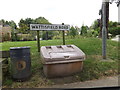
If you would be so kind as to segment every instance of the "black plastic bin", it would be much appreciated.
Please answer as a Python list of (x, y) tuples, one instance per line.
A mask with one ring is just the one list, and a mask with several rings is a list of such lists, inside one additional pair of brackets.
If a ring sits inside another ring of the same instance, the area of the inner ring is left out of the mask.
[(30, 77), (31, 73), (31, 64), (30, 51), (30, 47), (13, 47), (11, 48), (10, 49), (11, 66), (11, 75), (14, 80), (19, 80), (23, 81), (28, 79)]

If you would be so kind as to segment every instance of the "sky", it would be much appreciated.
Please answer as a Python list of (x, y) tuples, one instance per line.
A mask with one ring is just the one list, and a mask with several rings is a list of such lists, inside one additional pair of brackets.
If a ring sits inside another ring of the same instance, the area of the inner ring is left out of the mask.
[[(4, 19), (9, 21), (12, 20), (14, 20), (18, 25), (18, 23), (22, 17), (23, 19), (28, 18), (32, 18), (34, 19), (41, 16), (41, 17), (45, 17), (47, 20), (53, 24), (62, 24), (62, 23), (71, 25), (81, 27), (82, 24), (90, 26), (94, 21), (95, 20), (100, 18), (99, 14), (98, 14), (101, 7), (102, 1), (103, 0), (0, 0), (0, 11), (1, 11), (0, 15), (0, 19)], [(112, 4), (110, 4), (110, 21), (118, 21), (118, 8), (116, 4), (114, 3)]]

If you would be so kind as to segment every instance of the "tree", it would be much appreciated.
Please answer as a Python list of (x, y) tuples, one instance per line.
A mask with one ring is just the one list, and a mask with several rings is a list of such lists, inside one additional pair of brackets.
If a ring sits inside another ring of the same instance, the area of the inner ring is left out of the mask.
[(109, 0), (109, 1), (111, 5), (114, 1), (117, 5), (117, 8), (120, 4), (120, 0)]
[(22, 23), (21, 24), (19, 28), (19, 33), (28, 34), (29, 31), (28, 30), (29, 28), (26, 24)]
[(118, 27), (118, 23), (116, 22), (114, 22), (110, 21), (109, 23), (109, 27), (108, 30), (109, 28), (109, 33), (113, 35), (111, 36), (119, 35), (120, 33), (120, 27)]
[[(52, 39), (53, 35), (54, 37), (53, 33), (55, 32), (51, 31), (44, 31), (42, 34), (43, 41), (44, 40)], [(48, 20), (43, 17), (39, 17), (35, 19), (35, 23), (38, 24), (51, 24)]]
[(19, 32), (24, 34), (28, 34), (29, 32), (29, 28), (30, 30), (29, 25), (30, 24), (32, 23), (31, 18), (26, 18), (24, 21), (22, 18), (18, 24), (19, 26)]
[(5, 25), (6, 23), (4, 22), (7, 22), (3, 19), (1, 19), (0, 22), (0, 24)]
[(51, 24), (48, 20), (43, 17), (39, 17), (35, 19), (35, 23), (38, 24)]
[(86, 26), (82, 25), (81, 28), (81, 35), (86, 35), (87, 34), (88, 26)]
[(7, 25), (11, 26), (12, 29), (16, 29), (17, 27), (16, 23), (12, 20), (11, 21), (7, 21), (3, 19), (1, 19), (0, 22), (0, 24), (4, 25), (3, 26)]
[(30, 28), (30, 24), (50, 24), (50, 22), (46, 19), (43, 17), (39, 17), (35, 19), (29, 18), (27, 18), (23, 20), (22, 18), (18, 24), (19, 26), (19, 32), (24, 33), (29, 33)]
[(12, 29), (17, 29), (17, 27), (16, 23), (12, 20), (7, 23), (11, 26)]
[[(111, 5), (114, 1), (117, 5), (117, 8), (120, 4), (120, 0), (108, 0), (108, 2), (105, 2), (106, 6), (106, 26), (107, 34), (107, 38), (109, 38), (108, 36), (108, 32), (109, 32), (108, 30), (109, 26), (108, 28), (109, 18), (109, 2)], [(102, 35), (102, 17), (103, 19), (102, 10), (104, 8), (101, 8), (100, 12), (99, 10), (99, 15), (101, 15), (101, 20), (100, 31), (99, 36), (101, 39)], [(103, 7), (103, 5), (101, 6)]]
[(92, 33), (92, 35), (87, 35), (90, 36), (94, 36), (94, 37), (98, 36), (98, 34), (100, 31), (100, 19), (96, 19), (90, 27), (89, 32), (88, 34)]
[(72, 26), (70, 29), (70, 35), (74, 37), (77, 35), (78, 35), (78, 31), (77, 28), (76, 28)]
[[(51, 24), (48, 20), (43, 17), (39, 17), (35, 19), (30, 18), (22, 19), (21, 19), (18, 25), (19, 25), (19, 32), (25, 34), (29, 34), (27, 33), (32, 34), (34, 34), (34, 35), (31, 36), (34, 36), (36, 34), (33, 32), (34, 33), (30, 33), (30, 24)], [(43, 32), (42, 37), (42, 38), (46, 40), (47, 39), (51, 39), (53, 36), (53, 31), (48, 31), (50, 32)]]
[(118, 23), (116, 22), (109, 21), (109, 28), (113, 27), (117, 27)]
[(11, 26), (12, 30), (11, 29), (12, 33), (11, 31), (11, 37), (12, 41), (17, 41), (17, 29), (18, 31), (16, 23), (12, 20), (8, 22), (9, 26)]
[(91, 28), (95, 30), (99, 28), (100, 24), (98, 23), (100, 23), (99, 19), (98, 19), (94, 21), (91, 27), (93, 27)]

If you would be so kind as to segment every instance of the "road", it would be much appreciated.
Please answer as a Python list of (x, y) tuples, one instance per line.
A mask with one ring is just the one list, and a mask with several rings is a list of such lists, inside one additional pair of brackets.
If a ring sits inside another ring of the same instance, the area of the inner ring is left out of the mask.
[(92, 80), (83, 82), (79, 82), (67, 84), (61, 85), (54, 85), (50, 87), (47, 88), (88, 88), (101, 87), (107, 87), (120, 86), (120, 81), (118, 79), (120, 79), (120, 75), (119, 78), (117, 77), (119, 76), (113, 76), (111, 77), (105, 77), (98, 80)]

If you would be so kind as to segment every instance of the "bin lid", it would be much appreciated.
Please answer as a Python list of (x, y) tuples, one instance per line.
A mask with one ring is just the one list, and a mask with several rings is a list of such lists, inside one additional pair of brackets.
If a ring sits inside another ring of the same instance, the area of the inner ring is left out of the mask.
[(18, 49), (25, 49), (30, 48), (30, 46), (26, 46), (24, 47), (10, 47), (11, 50)]
[(67, 60), (69, 62), (71, 60), (77, 60), (75, 59), (84, 60), (85, 59), (85, 55), (79, 48), (74, 45), (62, 45), (58, 46), (42, 46), (41, 49), (41, 53), (44, 61), (47, 62), (59, 61), (63, 61)]

